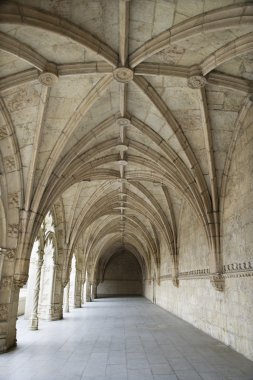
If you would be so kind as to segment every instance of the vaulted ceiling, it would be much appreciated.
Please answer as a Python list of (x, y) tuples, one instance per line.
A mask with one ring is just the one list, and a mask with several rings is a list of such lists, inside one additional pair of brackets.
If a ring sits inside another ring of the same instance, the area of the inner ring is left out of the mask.
[(238, 127), (251, 103), (253, 72), (253, 3), (233, 0), (109, 0), (20, 0), (15, 3), (2, 1), (0, 5), (0, 50), (1, 128), (0, 132), (1, 164), (8, 196), (15, 193), (20, 209), (26, 213), (23, 233), (33, 242), (45, 214), (54, 205), (62, 209), (62, 218), (65, 223), (65, 242), (71, 251), (81, 241), (85, 255), (93, 254), (95, 262), (102, 255), (106, 257), (120, 249), (128, 249), (148, 266), (152, 259), (159, 267), (159, 253), (161, 241), (167, 246), (172, 258), (177, 256), (178, 228), (181, 208), (184, 201), (188, 202), (203, 224), (211, 251), (218, 252), (219, 221), (226, 184), (227, 172)]

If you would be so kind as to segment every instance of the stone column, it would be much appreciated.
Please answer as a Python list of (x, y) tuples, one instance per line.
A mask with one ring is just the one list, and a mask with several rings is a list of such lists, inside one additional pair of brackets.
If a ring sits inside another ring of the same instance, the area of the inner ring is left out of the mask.
[(70, 285), (70, 281), (69, 281), (66, 286), (65, 288), (64, 295), (64, 312), (69, 312), (69, 295)]
[(94, 283), (92, 283), (91, 290), (91, 299), (92, 301), (97, 298), (97, 285), (94, 281)]
[(19, 294), (20, 286), (15, 284), (13, 276), (3, 276), (1, 280), (0, 287), (0, 348), (0, 352), (6, 352), (8, 348), (16, 346), (16, 323), (18, 310)]
[(88, 280), (86, 283), (86, 302), (91, 302), (91, 284)]
[(81, 308), (81, 274), (82, 274), (80, 270), (76, 269), (75, 283), (74, 296), (74, 308)]
[(38, 330), (38, 305), (40, 289), (41, 271), (43, 263), (43, 259), (41, 254), (40, 253), (37, 263), (36, 274), (35, 285), (34, 289), (33, 298), (32, 313), (30, 319), (30, 330)]
[(85, 282), (82, 282), (81, 287), (81, 304), (84, 304), (85, 300), (84, 284), (84, 283)]
[[(27, 280), (27, 273), (15, 271), (16, 255), (16, 250), (11, 248), (5, 249), (2, 270), (2, 275), (0, 283), (0, 353), (6, 352), (7, 350), (16, 345), (16, 324), (18, 311), (19, 297), (19, 292), (21, 287), (23, 287)], [(20, 264), (22, 259), (19, 259)]]
[(55, 321), (55, 320), (59, 320), (63, 318), (63, 306), (64, 288), (62, 284), (62, 265), (58, 264), (54, 264), (53, 277), (52, 287), (51, 300), (51, 309), (50, 320)]

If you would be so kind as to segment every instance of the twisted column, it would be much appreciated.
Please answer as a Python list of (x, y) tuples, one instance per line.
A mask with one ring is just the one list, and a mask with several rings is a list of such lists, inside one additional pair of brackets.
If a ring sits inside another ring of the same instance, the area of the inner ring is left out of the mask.
[(32, 311), (30, 319), (30, 330), (38, 330), (38, 305), (40, 288), (41, 272), (42, 267), (43, 263), (43, 258), (41, 254), (40, 255), (37, 262), (36, 275), (35, 285), (33, 295), (33, 300)]
[(70, 285), (70, 281), (69, 281), (66, 286), (65, 297), (64, 308), (64, 312), (69, 312), (69, 297)]

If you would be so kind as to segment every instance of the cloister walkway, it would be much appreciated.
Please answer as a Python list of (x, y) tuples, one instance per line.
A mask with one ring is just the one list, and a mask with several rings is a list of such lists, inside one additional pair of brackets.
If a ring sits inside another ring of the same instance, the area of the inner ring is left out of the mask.
[(28, 322), (21, 317), (18, 322), (18, 345), (16, 349), (0, 357), (0, 380), (110, 380), (200, 380), (253, 380), (253, 363), (234, 351), (171, 314), (154, 305), (144, 298), (135, 297), (121, 298), (99, 299), (94, 302), (87, 304), (81, 309), (75, 309), (71, 312), (64, 315), (64, 320), (52, 322), (40, 322), (40, 331), (28, 331)]

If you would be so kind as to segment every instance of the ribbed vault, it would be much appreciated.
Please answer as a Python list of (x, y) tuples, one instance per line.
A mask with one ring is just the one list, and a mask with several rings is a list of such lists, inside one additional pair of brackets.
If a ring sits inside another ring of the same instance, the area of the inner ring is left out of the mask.
[(222, 265), (221, 232), (223, 202), (231, 157), (237, 136), (252, 103), (252, 74), (245, 62), (253, 62), (253, 4), (249, 2), (229, 0), (212, 3), (204, 1), (200, 8), (190, 0), (183, 5), (178, 1), (173, 2), (132, 0), (98, 1), (92, 9), (90, 1), (81, 1), (77, 10), (74, 2), (66, 2), (64, 9), (60, 1), (19, 0), (15, 3), (2, 1), (0, 5), (1, 95), (0, 163), (3, 187), (1, 195), (8, 233), (6, 245), (16, 249), (15, 275), (17, 279), (26, 279), (31, 249), (46, 214), (51, 209), (60, 238), (59, 249), (64, 255), (63, 284), (67, 281), (73, 254), (92, 281), (101, 280), (106, 266), (115, 253), (125, 250), (134, 255), (139, 262), (143, 278), (152, 279), (151, 267), (155, 268), (155, 277), (159, 283), (161, 244), (167, 253), (173, 283), (178, 287), (178, 226), (183, 202), (187, 202), (203, 227), (209, 251), (210, 273), (220, 273)]

